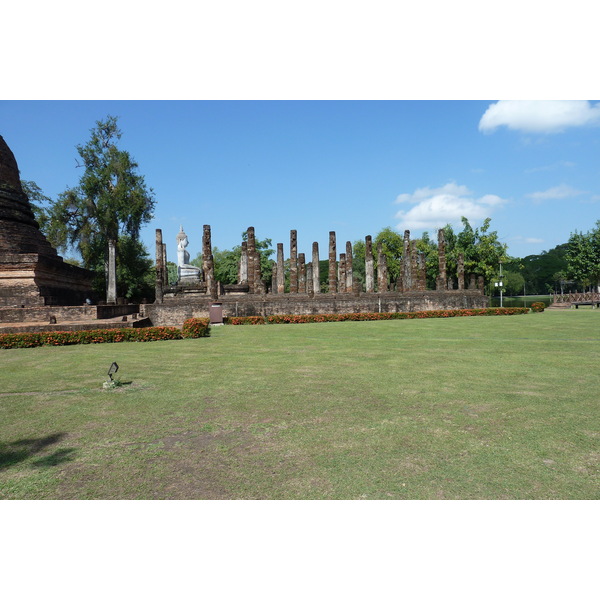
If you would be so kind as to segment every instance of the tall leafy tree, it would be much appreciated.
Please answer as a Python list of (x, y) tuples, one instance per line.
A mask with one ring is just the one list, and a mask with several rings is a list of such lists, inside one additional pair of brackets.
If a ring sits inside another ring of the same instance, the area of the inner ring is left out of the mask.
[(395, 282), (400, 274), (400, 263), (403, 253), (403, 236), (394, 231), (390, 227), (386, 227), (377, 234), (373, 241), (373, 251), (375, 262), (377, 262), (377, 249), (380, 242), (382, 246), (382, 252), (387, 258), (387, 265), (389, 278), (391, 282)]
[(456, 242), (453, 254), (463, 253), (465, 261), (465, 272), (484, 276), (484, 281), (488, 282), (497, 275), (499, 268), (499, 263), (508, 260), (507, 245), (500, 242), (497, 232), (489, 230), (491, 219), (487, 217), (480, 228), (473, 228), (466, 217), (462, 217), (463, 230), (456, 237)]
[(566, 256), (568, 266), (567, 273), (576, 280), (580, 282), (585, 286), (593, 286), (597, 288), (600, 284), (600, 221), (597, 221), (595, 228), (586, 233), (575, 231), (569, 238)]
[[(117, 273), (126, 284), (118, 287), (122, 294), (131, 294), (135, 286), (130, 285), (139, 273), (139, 264), (131, 259), (131, 247), (136, 245), (140, 250), (139, 233), (142, 225), (151, 220), (155, 203), (153, 190), (147, 187), (143, 176), (138, 173), (138, 165), (128, 152), (118, 148), (117, 143), (122, 135), (115, 117), (109, 116), (103, 121), (97, 121), (87, 144), (76, 146), (81, 161), (77, 165), (83, 169), (78, 186), (65, 190), (50, 207), (48, 231), (50, 241), (60, 248), (75, 247), (81, 255), (85, 267), (104, 274), (107, 292), (107, 301), (114, 302), (108, 281), (118, 281)], [(109, 246), (116, 247), (116, 267), (109, 273)]]

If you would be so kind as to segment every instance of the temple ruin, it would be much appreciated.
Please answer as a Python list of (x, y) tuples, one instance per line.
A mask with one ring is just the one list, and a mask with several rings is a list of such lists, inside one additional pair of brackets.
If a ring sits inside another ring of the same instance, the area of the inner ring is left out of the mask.
[(28, 197), (23, 191), (19, 176), (19, 170), (14, 155), (0, 135), (0, 307), (35, 307), (53, 305), (83, 305), (87, 298), (93, 297), (92, 286), (93, 272), (65, 263), (46, 239), (34, 217)]
[[(458, 256), (455, 279), (448, 276), (444, 231), (438, 232), (438, 273), (434, 290), (428, 290), (425, 256), (417, 250), (417, 240), (411, 240), (409, 231), (404, 232), (403, 255), (399, 265), (399, 275), (395, 281), (390, 281), (388, 260), (381, 243), (374, 251), (371, 235), (365, 236), (364, 282), (359, 281), (355, 275), (357, 267), (351, 242), (345, 242), (344, 251), (337, 255), (336, 232), (329, 232), (327, 287), (321, 290), (319, 247), (317, 242), (312, 243), (311, 262), (306, 262), (305, 253), (298, 253), (298, 231), (291, 230), (287, 262), (284, 243), (276, 243), (276, 256), (272, 266), (272, 275), (268, 281), (263, 279), (254, 228), (249, 226), (242, 244), (237, 284), (224, 285), (216, 280), (210, 242), (210, 226), (203, 225), (203, 275), (193, 284), (180, 280), (176, 285), (166, 286), (166, 259), (161, 230), (157, 230), (156, 273), (156, 303), (145, 306), (145, 313), (156, 326), (179, 323), (189, 317), (209, 316), (211, 306), (221, 306), (224, 316), (263, 316), (279, 314), (311, 314), (369, 312), (389, 312), (488, 307), (488, 299), (483, 292), (483, 279), (471, 274), (465, 275), (463, 255)], [(286, 282), (286, 261), (288, 277)]]
[[(313, 242), (311, 258), (298, 251), (298, 231), (290, 230), (288, 260), (283, 243), (277, 243), (271, 278), (267, 281), (263, 275), (254, 227), (248, 228), (241, 246), (237, 284), (224, 284), (216, 279), (210, 225), (204, 225), (202, 231), (202, 266), (189, 265), (188, 238), (182, 227), (177, 237), (178, 281), (174, 285), (169, 281), (167, 267), (167, 246), (160, 229), (156, 230), (156, 257), (155, 300), (154, 304), (85, 307), (86, 299), (93, 298), (91, 272), (65, 263), (41, 232), (20, 182), (17, 164), (12, 152), (0, 136), (0, 313), (0, 322), (17, 322), (29, 319), (49, 319), (53, 324), (56, 315), (65, 320), (77, 318), (81, 311), (95, 319), (121, 318), (134, 326), (157, 325), (181, 325), (186, 318), (209, 316), (215, 306), (220, 307), (224, 316), (263, 316), (281, 314), (310, 314), (372, 312), (405, 312), (425, 310), (487, 307), (488, 299), (483, 292), (483, 277), (465, 272), (464, 257), (458, 256), (455, 279), (449, 276), (443, 229), (438, 234), (438, 273), (434, 289), (427, 289), (425, 257), (418, 251), (416, 240), (411, 240), (409, 231), (404, 232), (403, 255), (399, 265), (390, 265), (381, 243), (374, 249), (371, 235), (365, 237), (364, 277), (357, 277), (363, 266), (356, 263), (351, 242), (345, 242), (339, 255), (335, 231), (329, 231), (328, 268), (322, 283), (318, 242)], [(50, 307), (64, 307), (61, 312), (46, 313)], [(391, 281), (390, 273), (398, 273), (395, 281)]]

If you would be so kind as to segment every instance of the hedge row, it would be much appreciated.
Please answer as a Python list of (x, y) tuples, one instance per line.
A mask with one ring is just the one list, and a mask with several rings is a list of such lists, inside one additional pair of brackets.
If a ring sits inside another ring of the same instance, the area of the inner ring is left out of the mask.
[(306, 323), (352, 321), (362, 321), (406, 319), (440, 318), (474, 316), (513, 315), (529, 313), (529, 309), (522, 307), (515, 308), (458, 309), (454, 310), (440, 310), (409, 312), (363, 313), (329, 314), (295, 315), (274, 315), (266, 317), (259, 316), (243, 317), (227, 317), (227, 323), (233, 325), (255, 325), (268, 323), (272, 324), (291, 323)]
[(190, 338), (206, 337), (210, 335), (210, 328), (209, 319), (189, 319), (184, 324), (182, 329), (171, 327), (130, 328), (116, 329), (106, 329), (75, 331), (65, 331), (4, 334), (0, 334), (0, 348), (4, 349), (37, 347), (45, 345), (54, 346), (59, 346), (79, 344), (104, 343), (112, 343), (128, 341), (141, 342)]

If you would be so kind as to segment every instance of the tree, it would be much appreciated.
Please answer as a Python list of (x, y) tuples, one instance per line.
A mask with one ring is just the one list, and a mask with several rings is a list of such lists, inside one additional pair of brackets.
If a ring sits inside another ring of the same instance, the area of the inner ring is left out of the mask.
[(502, 281), (503, 285), (503, 292), (507, 295), (520, 295), (524, 293), (525, 280), (522, 274), (519, 271), (503, 270), (503, 277)]
[(464, 256), (465, 272), (483, 276), (485, 281), (489, 282), (498, 272), (500, 262), (508, 261), (507, 245), (500, 242), (496, 231), (489, 231), (491, 219), (487, 217), (480, 228), (473, 229), (467, 218), (462, 217), (463, 229), (456, 237), (456, 244), (453, 251), (456, 256), (461, 252)]
[(379, 232), (374, 239), (372, 244), (375, 264), (377, 263), (377, 248), (381, 242), (383, 254), (387, 257), (387, 265), (389, 280), (395, 283), (400, 273), (400, 261), (403, 255), (403, 249), (404, 241), (403, 236), (393, 230), (388, 226)]
[[(555, 274), (562, 272), (566, 273), (568, 267), (566, 255), (568, 244), (567, 243), (555, 246), (552, 250), (543, 251), (538, 255), (530, 255), (512, 262), (519, 265), (520, 271), (525, 279), (527, 293), (534, 294), (540, 294), (547, 293), (548, 288), (554, 289), (557, 281)], [(566, 281), (568, 277), (562, 278)], [(512, 265), (508, 267), (512, 269)]]
[[(103, 121), (97, 121), (87, 144), (76, 146), (81, 162), (77, 166), (84, 169), (78, 186), (65, 190), (48, 210), (49, 222), (47, 226), (49, 240), (59, 248), (75, 247), (81, 255), (85, 267), (104, 274), (107, 302), (116, 302), (118, 276), (124, 284), (118, 287), (123, 295), (130, 298), (136, 286), (131, 283), (137, 278), (143, 280), (144, 274), (139, 272), (140, 264), (132, 259), (132, 253), (146, 252), (139, 242), (140, 227), (151, 220), (155, 203), (153, 190), (147, 188), (143, 177), (137, 173), (138, 165), (128, 152), (117, 148), (117, 142), (122, 136), (115, 117), (109, 116)], [(113, 247), (116, 261), (110, 261)]]
[(600, 221), (597, 221), (594, 229), (585, 233), (576, 231), (570, 236), (566, 253), (567, 265), (567, 274), (585, 286), (593, 286), (597, 288), (600, 283)]
[(52, 203), (52, 199), (45, 195), (39, 186), (33, 181), (21, 180), (21, 184), (22, 188), (29, 200), (34, 216), (40, 227), (40, 230), (45, 233), (48, 226), (49, 216), (49, 208)]

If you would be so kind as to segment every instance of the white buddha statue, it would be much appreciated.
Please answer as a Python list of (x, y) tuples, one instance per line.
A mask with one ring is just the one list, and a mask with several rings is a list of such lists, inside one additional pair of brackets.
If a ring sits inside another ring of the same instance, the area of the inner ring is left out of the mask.
[(189, 243), (187, 234), (183, 231), (183, 227), (180, 225), (180, 231), (176, 237), (178, 249), (177, 248), (178, 264), (178, 271), (179, 281), (186, 280), (198, 280), (200, 277), (201, 269), (189, 264), (190, 257), (189, 253), (186, 249)]

